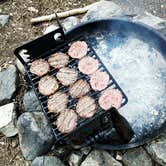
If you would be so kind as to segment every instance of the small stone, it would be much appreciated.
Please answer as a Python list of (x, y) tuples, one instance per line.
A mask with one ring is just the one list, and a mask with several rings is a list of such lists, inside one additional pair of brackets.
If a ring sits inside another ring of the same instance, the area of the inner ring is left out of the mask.
[(1, 72), (0, 73), (0, 106), (8, 103), (15, 97), (15, 95), (18, 84), (17, 85), (18, 79), (18, 72), (15, 66), (14, 65), (10, 65), (7, 69)]
[(78, 153), (73, 152), (70, 156), (69, 159), (69, 165), (72, 166), (79, 166), (80, 162), (82, 158), (82, 154), (78, 152)]
[(69, 17), (65, 19), (64, 18), (63, 24), (62, 24), (64, 29), (67, 31), (69, 30), (80, 23), (80, 19), (74, 16), (70, 16), (72, 17)]
[(14, 149), (15, 148), (17, 147), (19, 143), (18, 144), (18, 139), (12, 139), (11, 145)]
[(3, 106), (0, 107), (0, 132), (2, 132), (5, 136), (10, 137), (11, 137), (17, 134), (16, 121), (17, 121), (16, 108), (16, 104), (14, 103), (10, 103), (8, 104), (7, 104)]
[(25, 92), (23, 99), (23, 103), (25, 110), (26, 111), (30, 112), (37, 111), (41, 111), (42, 110), (38, 100), (36, 96), (34, 91), (31, 89), (32, 90), (27, 90), (29, 91)]
[(147, 145), (146, 148), (148, 152), (152, 157), (155, 161), (161, 165), (166, 165), (166, 133), (165, 133), (162, 135), (156, 140)]
[(94, 20), (105, 19), (115, 16), (122, 15), (123, 13), (120, 7), (116, 4), (110, 1), (101, 0), (101, 1), (94, 3), (92, 6), (84, 16), (81, 21), (82, 22), (90, 21)]
[(152, 166), (153, 164), (151, 159), (142, 147), (138, 148), (135, 148), (127, 151), (123, 156), (123, 162), (125, 166)]
[(117, 151), (116, 154), (116, 160), (121, 161), (122, 159), (122, 153), (119, 151)]
[(38, 10), (34, 7), (30, 6), (32, 7), (28, 7), (28, 9), (31, 13), (32, 12), (38, 13)]
[(90, 147), (83, 147), (85, 148), (81, 148), (81, 151), (83, 155), (88, 155), (92, 148)]
[(36, 157), (44, 154), (48, 152), (51, 148), (54, 142), (54, 138), (52, 130), (50, 125), (48, 121), (43, 112), (24, 112), (19, 118), (17, 124), (18, 131), (19, 135), (19, 139), (20, 147), (22, 151), (24, 157), (28, 160), (32, 160)]
[(65, 166), (62, 162), (61, 160), (54, 156), (39, 156), (41, 157), (36, 157), (33, 161), (31, 165), (32, 166)]
[(5, 144), (5, 142), (0, 142), (0, 145), (4, 146)]
[(0, 15), (0, 23), (2, 27), (9, 21), (9, 17), (11, 16), (8, 15)]
[(122, 164), (114, 159), (108, 152), (101, 150), (93, 150), (82, 163), (81, 166), (122, 166)]

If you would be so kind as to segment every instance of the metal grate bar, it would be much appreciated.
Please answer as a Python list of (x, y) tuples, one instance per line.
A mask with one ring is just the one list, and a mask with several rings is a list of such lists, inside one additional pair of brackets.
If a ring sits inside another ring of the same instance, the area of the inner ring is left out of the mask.
[[(58, 115), (56, 114), (54, 114), (54, 115), (49, 112), (48, 111), (47, 105), (48, 97), (41, 95), (38, 90), (38, 83), (40, 78), (31, 73), (30, 74), (29, 66), (27, 69), (27, 72), (32, 84), (32, 86), (39, 100), (44, 112), (45, 112), (48, 117), (48, 118), (52, 124), (54, 134), (56, 138), (56, 142), (61, 140), (69, 135), (71, 133), (67, 134), (64, 134), (60, 133), (53, 122), (55, 121)], [(117, 83), (99, 58), (94, 50), (91, 46), (86, 39), (81, 37), (82, 38), (78, 38), (75, 40), (83, 40), (87, 42), (89, 48), (88, 52), (88, 56), (91, 56), (99, 60), (99, 69), (108, 73), (111, 80), (107, 88), (109, 87), (119, 89), (121, 92), (123, 96), (123, 99), (122, 106), (126, 104), (127, 102), (127, 98), (126, 96)], [(77, 128), (78, 129), (83, 126), (87, 123), (91, 121), (102, 114), (103, 112), (99, 106), (98, 107), (98, 109), (96, 113), (93, 117), (88, 119), (84, 119), (79, 117)], [(56, 50), (56, 52), (60, 51), (66, 53), (71, 43), (72, 42), (68, 42), (64, 45), (63, 43), (63, 47), (59, 47), (59, 49), (57, 49), (55, 47), (54, 51)], [(101, 93), (102, 92), (96, 92), (92, 90), (91, 89), (88, 95), (95, 99), (96, 104), (98, 105), (97, 103), (98, 98)], [(78, 63), (78, 60), (74, 59), (71, 59), (69, 63), (69, 67), (72, 67), (76, 69), (79, 67), (77, 67)], [(78, 99), (69, 99), (68, 109), (69, 108), (74, 108)], [(78, 79), (84, 79), (88, 81), (89, 83), (90, 79), (89, 76), (85, 75), (80, 72), (79, 73)], [(51, 68), (50, 72), (47, 74), (54, 76), (55, 76), (58, 71), (57, 69)], [(66, 93), (68, 92), (68, 88), (67, 88), (60, 84), (59, 90), (60, 90)], [(43, 58), (42, 56), (42, 58), (47, 60), (52, 53), (56, 53), (55, 52), (50, 53), (50, 54)], [(31, 61), (32, 62), (34, 59), (31, 60)]]

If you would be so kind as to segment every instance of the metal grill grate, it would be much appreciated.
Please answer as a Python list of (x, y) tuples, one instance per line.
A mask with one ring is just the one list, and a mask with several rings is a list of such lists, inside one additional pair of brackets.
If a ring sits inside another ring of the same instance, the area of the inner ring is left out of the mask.
[[(108, 86), (108, 87), (115, 88), (120, 90), (123, 96), (122, 104), (121, 106), (125, 105), (127, 102), (127, 97), (114, 79), (112, 75), (109, 73), (107, 69), (99, 58), (94, 50), (85, 38), (77, 38), (70, 42), (66, 43), (60, 47), (52, 50), (50, 50), (50, 52), (44, 55), (38, 57), (37, 59), (42, 58), (46, 60), (48, 59), (50, 55), (58, 51), (60, 51), (66, 53), (72, 42), (77, 40), (81, 40), (86, 41), (86, 42), (88, 45), (88, 54), (86, 55), (93, 57), (99, 61), (99, 68), (101, 71), (105, 71), (109, 76), (110, 78), (110, 82)], [(38, 83), (40, 79), (40, 78), (31, 73), (29, 69), (30, 68), (28, 64), (27, 69), (27, 73), (30, 80), (33, 88), (38, 98), (43, 109), (43, 110), (52, 124), (53, 131), (57, 142), (67, 137), (71, 133), (65, 134), (60, 133), (56, 127), (53, 123), (55, 120), (56, 122), (57, 115), (53, 113), (49, 113), (48, 110), (47, 105), (48, 97), (43, 95), (39, 93), (38, 88)], [(97, 92), (91, 89), (88, 94), (90, 96), (94, 99), (95, 99), (96, 104), (98, 109), (96, 113), (93, 117), (88, 119), (79, 118), (76, 130), (77, 129), (78, 130), (86, 124), (93, 120), (105, 112), (103, 111), (102, 111), (97, 102), (99, 95), (100, 97), (101, 91)], [(72, 59), (71, 57), (71, 59), (68, 66), (73, 68), (77, 70), (79, 72), (78, 77), (78, 79), (83, 79), (88, 81), (88, 83), (90, 79), (88, 75), (82, 74), (78, 69), (78, 60), (76, 59)], [(69, 96), (69, 100), (68, 107), (66, 108), (74, 109), (78, 100), (79, 99), (74, 99), (70, 97)], [(61, 84), (59, 84), (59, 90), (63, 92), (68, 93), (68, 89), (70, 88), (64, 86)], [(48, 75), (55, 76), (58, 71), (58, 69), (54, 69), (52, 66), (51, 69)], [(30, 63), (35, 60), (35, 59), (31, 59)]]

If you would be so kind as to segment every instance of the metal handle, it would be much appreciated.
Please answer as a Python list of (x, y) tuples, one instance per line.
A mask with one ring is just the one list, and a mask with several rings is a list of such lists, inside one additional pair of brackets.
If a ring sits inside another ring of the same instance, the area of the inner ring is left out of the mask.
[(134, 135), (134, 132), (128, 121), (121, 115), (120, 114), (116, 108), (111, 108), (111, 117), (113, 118), (111, 118), (113, 125), (113, 126), (115, 129), (117, 133), (120, 137), (124, 143), (128, 143)]
[(30, 59), (32, 59), (36, 58), (41, 57), (47, 54), (50, 54), (55, 51), (56, 48), (64, 43), (66, 39), (63, 29), (63, 28), (60, 22), (58, 17), (56, 18), (59, 28), (51, 32), (36, 39), (22, 46), (15, 49), (14, 52), (14, 53), (21, 62), (23, 65), (27, 65), (26, 61), (22, 58), (21, 54), (20, 54), (22, 50), (26, 51), (26, 54), (30, 55)]
[[(121, 115), (119, 113), (117, 109), (115, 108), (111, 108), (111, 109), (107, 111), (110, 111), (111, 113), (111, 118), (112, 122), (110, 122), (110, 126), (114, 125), (113, 126), (115, 130), (117, 135), (119, 135), (119, 139), (121, 143), (128, 143), (132, 138), (134, 134), (134, 132), (128, 121)], [(108, 139), (114, 135), (114, 131), (109, 128), (106, 129), (97, 133), (96, 135), (88, 137), (85, 141), (84, 143), (77, 145), (70, 142), (70, 146), (75, 149), (79, 149), (83, 147), (91, 145), (96, 144), (95, 146), (97, 146), (96, 142), (103, 139)], [(111, 149), (113, 147), (112, 145)]]

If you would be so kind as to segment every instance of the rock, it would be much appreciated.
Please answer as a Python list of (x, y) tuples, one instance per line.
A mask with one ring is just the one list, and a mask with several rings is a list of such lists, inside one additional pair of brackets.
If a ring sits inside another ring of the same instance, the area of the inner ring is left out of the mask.
[(15, 66), (14, 65), (10, 65), (5, 71), (0, 72), (0, 106), (8, 103), (15, 97), (15, 95), (17, 87), (18, 83), (17, 85), (18, 79), (18, 72)]
[(139, 15), (133, 18), (134, 23), (135, 22), (139, 22), (153, 27), (154, 28), (158, 29), (162, 29), (166, 27), (165, 24), (166, 26), (166, 20), (163, 19), (153, 15), (147, 12), (146, 11), (143, 15)]
[(156, 140), (146, 146), (146, 149), (150, 155), (151, 155), (153, 159), (161, 165), (164, 165), (162, 166), (166, 165), (166, 133), (165, 133), (162, 135)]
[(16, 121), (17, 121), (16, 108), (16, 104), (14, 103), (10, 103), (8, 104), (7, 104), (3, 106), (0, 107), (0, 132), (2, 132), (5, 136), (9, 137), (13, 136), (17, 134)]
[(71, 17), (67, 17), (69, 18), (64, 19), (63, 24), (62, 24), (64, 29), (67, 31), (74, 27), (75, 26), (80, 23), (80, 19), (76, 17), (72, 16)]
[(65, 166), (62, 162), (61, 160), (56, 157), (52, 156), (43, 156), (39, 157), (36, 157), (33, 161), (31, 165), (32, 166)]
[(22, 151), (24, 157), (28, 160), (32, 160), (36, 157), (44, 154), (48, 152), (51, 148), (54, 142), (54, 137), (49, 123), (43, 112), (24, 112), (19, 118), (17, 124), (18, 131), (19, 135), (19, 139), (20, 147)]
[(84, 155), (88, 155), (92, 148), (89, 146), (87, 147), (81, 148), (81, 153)]
[(0, 15), (0, 23), (2, 27), (9, 21), (10, 16), (8, 15)]
[(95, 20), (104, 19), (109, 18), (113, 16), (123, 15), (123, 12), (120, 7), (116, 4), (110, 1), (101, 0), (101, 1), (94, 3), (93, 5), (88, 11), (82, 19), (81, 22), (83, 22)]
[(81, 166), (122, 166), (122, 164), (114, 159), (108, 152), (101, 150), (93, 150), (82, 163)]
[(116, 154), (116, 160), (121, 161), (122, 159), (122, 153), (119, 151), (117, 151)]
[(28, 7), (28, 11), (36, 13), (38, 13), (38, 11), (35, 7), (31, 6), (32, 7)]
[(25, 111), (31, 112), (36, 111), (41, 111), (42, 110), (38, 100), (36, 96), (34, 91), (32, 89), (28, 91), (24, 94), (23, 100), (23, 104), (24, 104)]
[(50, 25), (48, 27), (44, 28), (43, 33), (44, 35), (49, 33), (59, 28), (58, 27), (58, 26), (54, 24)]
[(75, 151), (70, 155), (69, 160), (69, 165), (72, 166), (79, 166), (81, 162), (83, 157), (87, 156), (90, 152), (91, 151), (91, 147), (86, 147), (82, 148), (80, 150), (76, 151)]
[(153, 164), (151, 159), (142, 147), (138, 148), (137, 148), (129, 150), (123, 155), (123, 162), (125, 166), (152, 166)]
[(73, 152), (70, 156), (69, 158), (69, 162), (68, 160), (70, 166), (79, 166), (80, 163), (83, 155), (79, 152), (75, 153), (77, 152)]

